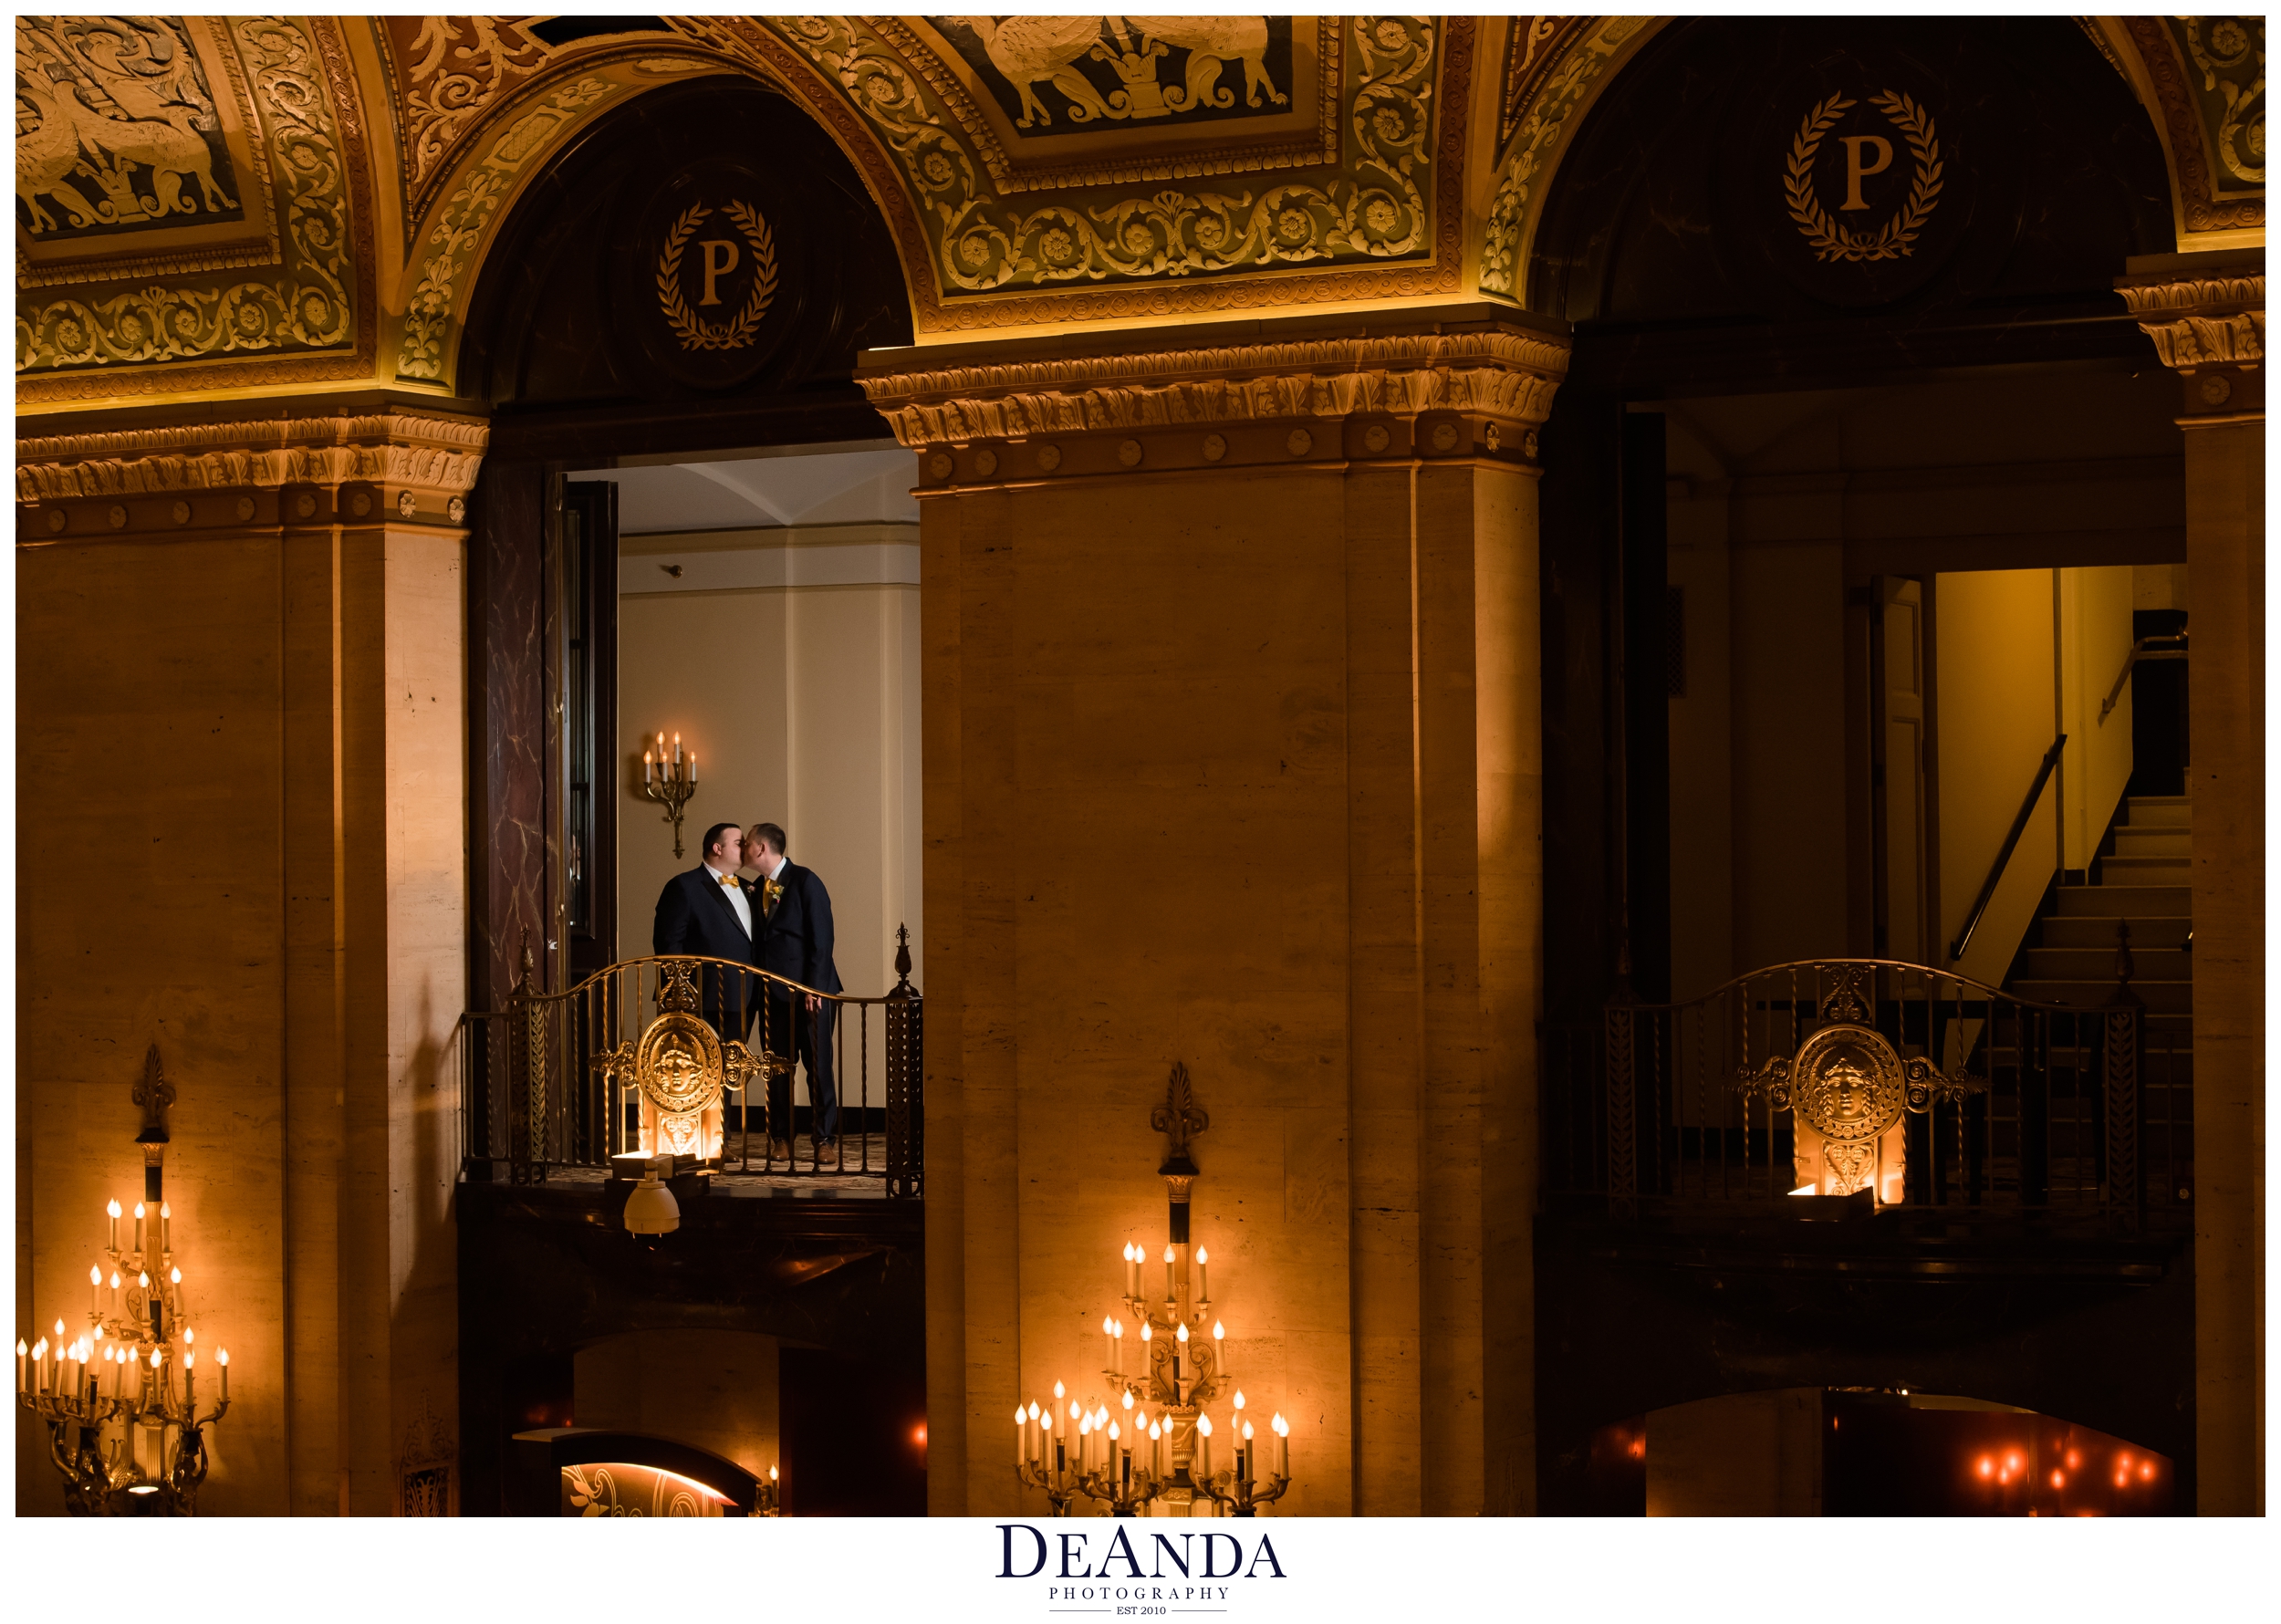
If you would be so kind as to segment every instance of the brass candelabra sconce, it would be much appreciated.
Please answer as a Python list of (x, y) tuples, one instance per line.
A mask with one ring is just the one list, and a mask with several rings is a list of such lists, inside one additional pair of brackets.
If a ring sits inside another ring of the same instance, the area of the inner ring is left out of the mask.
[(169, 1138), (165, 1116), (175, 1089), (163, 1077), (153, 1044), (133, 1098), (143, 1109), (144, 1192), (121, 1241), (125, 1212), (115, 1199), (107, 1205), (110, 1231), (101, 1264), (89, 1269), (90, 1300), (78, 1334), (57, 1318), (53, 1339), (16, 1345), (19, 1402), (48, 1427), (51, 1460), (64, 1478), (68, 1510), (78, 1515), (190, 1515), (209, 1465), (203, 1435), (229, 1409), (229, 1355), (222, 1348), (212, 1356), (220, 1395), (207, 1413), (199, 1414), (196, 1331), (186, 1323), (171, 1207), (164, 1200), (162, 1161)]
[[(1169, 1239), (1161, 1254), (1165, 1281), (1161, 1300), (1142, 1281), (1154, 1259), (1139, 1244), (1125, 1245), (1122, 1311), (1103, 1317), (1104, 1379), (1114, 1401), (1073, 1400), (1063, 1382), (1055, 1382), (1050, 1410), (1033, 1400), (1016, 1410), (1017, 1474), (1024, 1485), (1045, 1492), (1055, 1516), (1068, 1516), (1078, 1497), (1103, 1502), (1112, 1515), (1197, 1515), (1199, 1500), (1211, 1508), (1203, 1514), (1250, 1516), (1290, 1488), (1289, 1422), (1278, 1412), (1262, 1427), (1233, 1380), (1224, 1319), (1214, 1314), (1209, 1289), (1209, 1248), (1191, 1245), (1190, 1199), (1198, 1171), (1188, 1151), (1191, 1139), (1209, 1127), (1206, 1114), (1195, 1105), (1184, 1065), (1173, 1066), (1165, 1104), (1151, 1112), (1151, 1127), (1168, 1135), (1168, 1155), (1159, 1170), (1169, 1189)], [(1224, 1398), (1229, 1406), (1224, 1442), (1208, 1410)], [(1128, 1370), (1127, 1341), (1138, 1343), (1137, 1370)]]
[(683, 856), (682, 826), (684, 807), (693, 795), (698, 778), (693, 749), (684, 758), (680, 734), (673, 734), (671, 756), (667, 755), (667, 734), (661, 729), (653, 748), (645, 748), (643, 755), (643, 793), (645, 797), (662, 805), (674, 833), (674, 855), (677, 859)]

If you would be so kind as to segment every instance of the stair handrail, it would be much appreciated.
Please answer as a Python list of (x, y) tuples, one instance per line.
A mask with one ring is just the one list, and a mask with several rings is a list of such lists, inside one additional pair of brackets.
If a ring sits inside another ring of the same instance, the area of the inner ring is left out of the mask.
[(2046, 786), (2060, 760), (2068, 735), (2061, 732), (2044, 756), (2038, 770), (1959, 934), (1950, 947), (1949, 963), (1961, 963), (1971, 939), (1988, 907)]
[[(2188, 651), (2186, 633), (2146, 637), (2137, 640), (2127, 655), (2117, 678), (2100, 708), (2099, 720), (2102, 724), (2115, 707), (2136, 663), (2142, 660), (2160, 660), (2186, 659)], [(2176, 648), (2157, 648), (2165, 644), (2176, 644)]]

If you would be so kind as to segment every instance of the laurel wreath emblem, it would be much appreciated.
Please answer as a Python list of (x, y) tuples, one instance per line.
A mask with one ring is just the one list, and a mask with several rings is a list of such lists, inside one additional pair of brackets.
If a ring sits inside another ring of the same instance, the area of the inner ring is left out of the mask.
[(1793, 141), (1785, 182), (1789, 213), (1821, 261), (1865, 262), (1904, 257), (1912, 254), (1918, 234), (1935, 206), (1942, 186), (1941, 151), (1932, 116), (1906, 95), (1887, 90), (1869, 98), (1902, 131), (1916, 164), (1912, 186), (1903, 207), (1873, 235), (1859, 234), (1829, 218), (1814, 193), (1810, 168), (1822, 142), (1839, 116), (1857, 104), (1834, 92), (1808, 112)]
[(655, 275), (662, 312), (684, 350), (731, 349), (748, 347), (776, 291), (777, 267), (770, 229), (757, 210), (741, 202), (730, 201), (724, 211), (739, 230), (753, 254), (754, 279), (745, 306), (732, 320), (715, 324), (700, 319), (684, 301), (679, 280), (682, 254), (693, 234), (712, 211), (698, 203), (683, 212), (668, 232)]

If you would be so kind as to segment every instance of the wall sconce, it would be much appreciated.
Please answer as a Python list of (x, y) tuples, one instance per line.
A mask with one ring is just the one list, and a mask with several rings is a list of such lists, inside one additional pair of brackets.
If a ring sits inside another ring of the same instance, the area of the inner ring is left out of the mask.
[(673, 734), (671, 759), (666, 756), (666, 733), (659, 732), (654, 750), (645, 748), (643, 758), (645, 797), (662, 804), (674, 833), (674, 855), (677, 859), (684, 856), (682, 829), (684, 807), (693, 794), (698, 780), (693, 749), (684, 758), (680, 734)]

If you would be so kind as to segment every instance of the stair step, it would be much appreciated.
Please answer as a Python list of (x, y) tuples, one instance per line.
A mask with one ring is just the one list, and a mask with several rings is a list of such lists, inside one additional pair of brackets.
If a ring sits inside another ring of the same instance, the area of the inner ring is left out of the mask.
[(2187, 796), (2134, 796), (2128, 799), (2130, 826), (2167, 825), (2192, 828), (2192, 802)]
[(2057, 893), (2057, 912), (2062, 917), (2153, 919), (2172, 917), (2192, 918), (2191, 885), (2182, 880), (2169, 884), (2144, 881), (2060, 887)]
[(2149, 828), (2129, 827), (2117, 828), (2115, 856), (2169, 858), (2177, 860), (2190, 860), (2192, 853), (2192, 832), (2190, 828), (2156, 826)]
[[(2039, 947), (2048, 949), (2104, 949), (2110, 956), (2117, 942), (2116, 918), (2111, 916), (2046, 916), (2040, 922)], [(2134, 954), (2159, 952), (2182, 950), (2192, 924), (2190, 917), (2151, 918), (2130, 916), (2130, 943)]]
[(2190, 887), (2192, 875), (2191, 859), (2183, 857), (2146, 857), (2117, 855), (2101, 859), (2102, 889), (2107, 885), (2128, 887), (2169, 886)]
[[(2096, 945), (2074, 946), (2053, 944), (2025, 950), (2025, 974), (2037, 980), (2114, 983), (2116, 955), (2114, 944), (2110, 942)], [(2192, 975), (2192, 954), (2181, 948), (2161, 949), (2141, 945), (2134, 922), (2131, 947), (2134, 984), (2140, 980), (2191, 982)]]
[[(2087, 1010), (2103, 1005), (2113, 991), (2112, 978), (2101, 981), (2021, 979), (2009, 989), (2018, 997), (2038, 1003), (2062, 1005)], [(2189, 981), (2134, 981), (2130, 985), (2150, 1013), (2191, 1015), (2192, 984)]]

